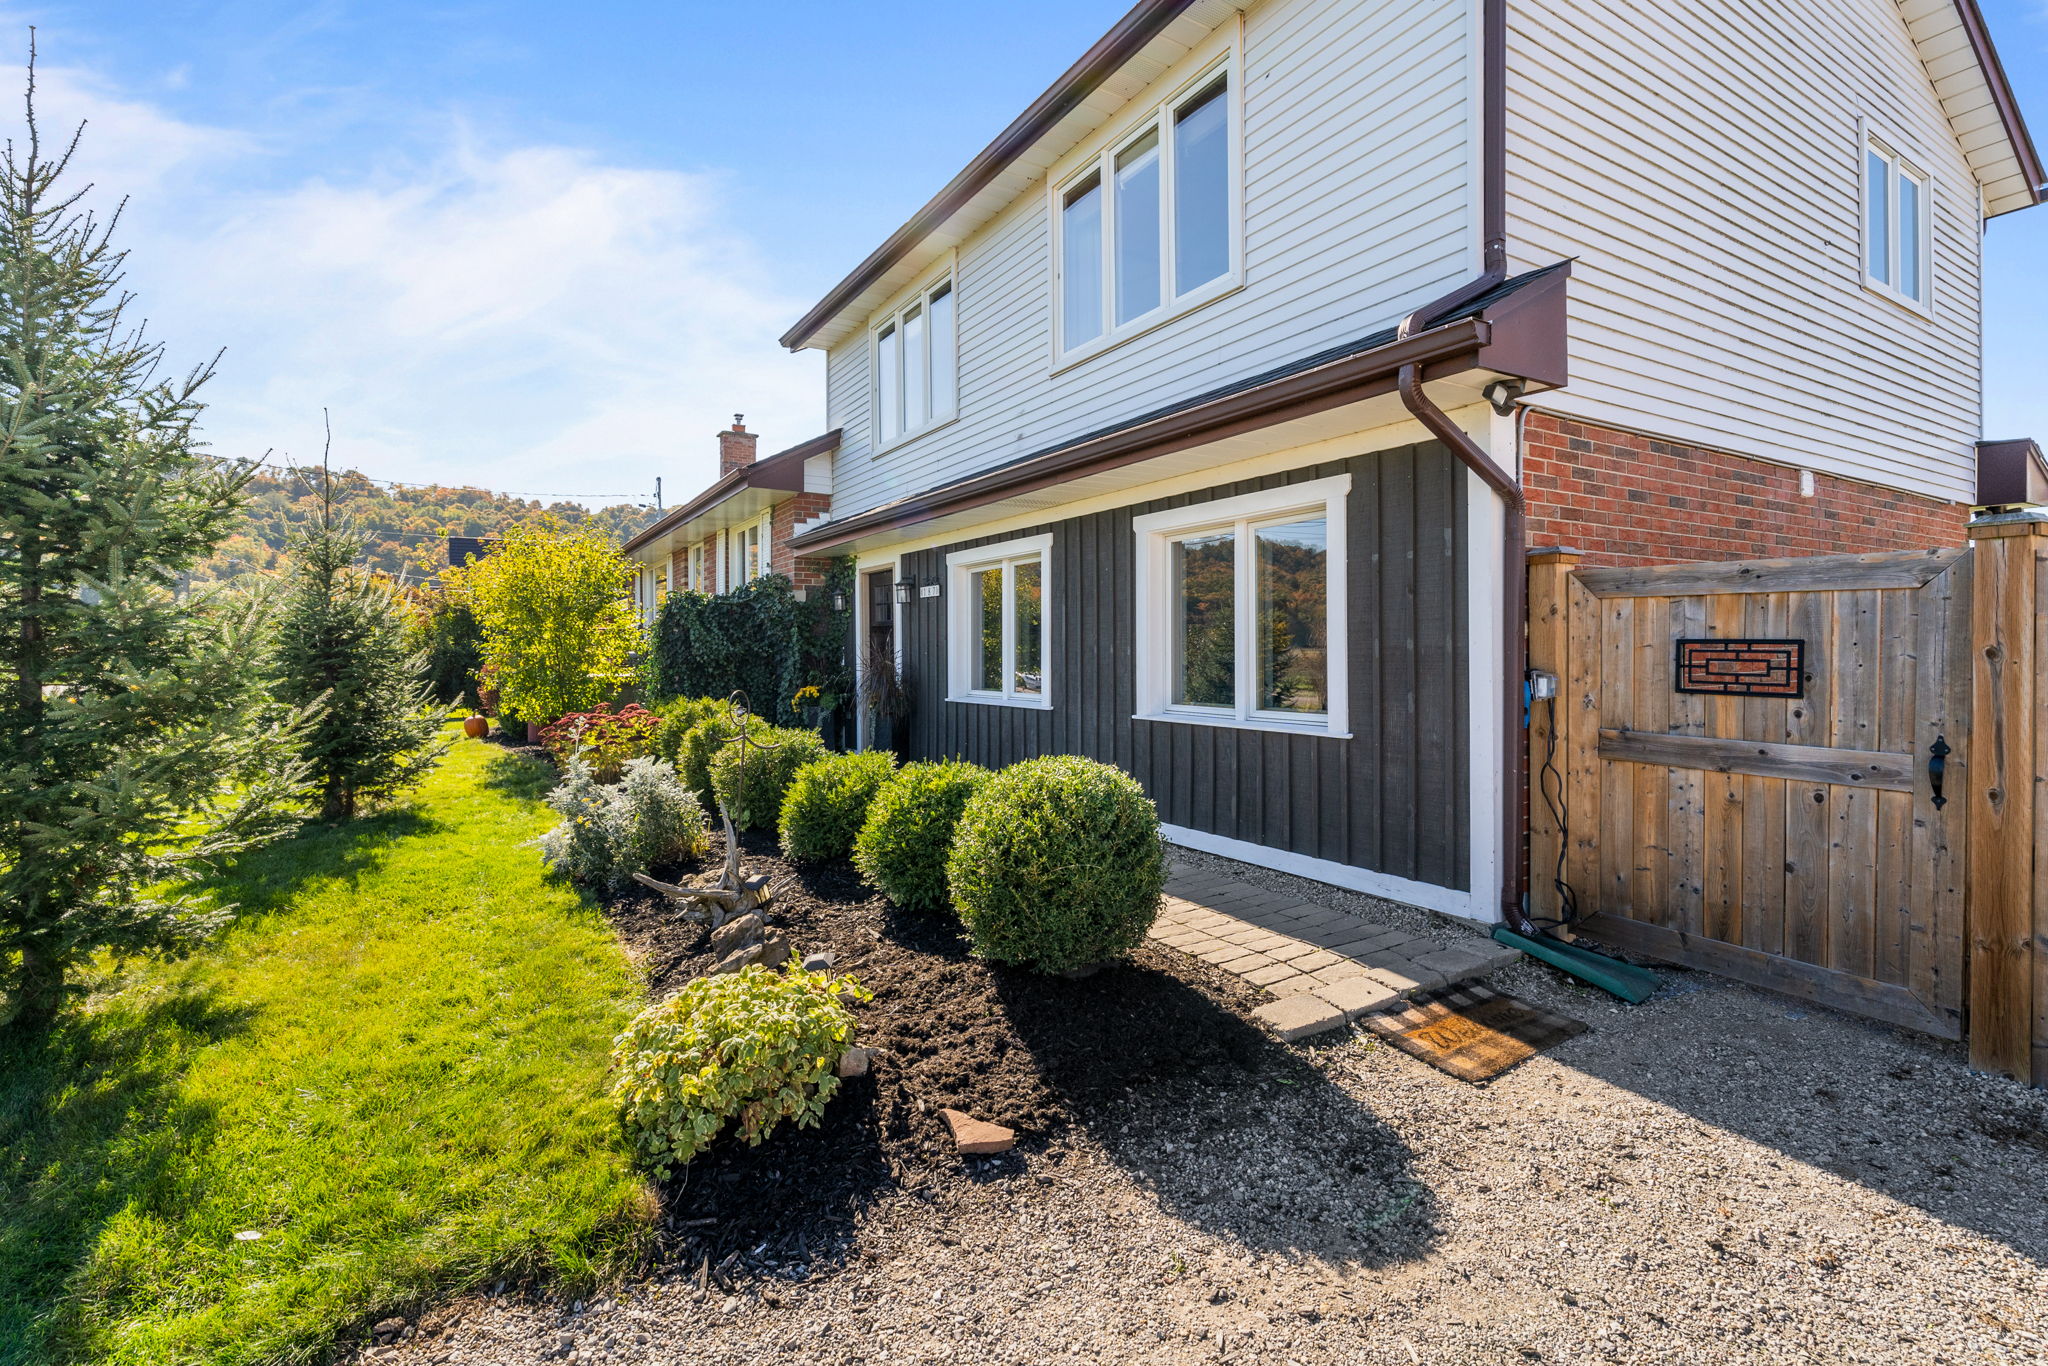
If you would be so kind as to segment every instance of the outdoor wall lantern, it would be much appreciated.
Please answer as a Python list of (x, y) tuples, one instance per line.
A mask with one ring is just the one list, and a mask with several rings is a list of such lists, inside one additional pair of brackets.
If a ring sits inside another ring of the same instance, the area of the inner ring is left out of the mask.
[(833, 610), (837, 612), (842, 612), (846, 610), (847, 604), (845, 593), (835, 593), (833, 597)]
[(894, 601), (898, 604), (909, 604), (912, 600), (916, 582), (909, 580), (895, 582), (894, 589)]

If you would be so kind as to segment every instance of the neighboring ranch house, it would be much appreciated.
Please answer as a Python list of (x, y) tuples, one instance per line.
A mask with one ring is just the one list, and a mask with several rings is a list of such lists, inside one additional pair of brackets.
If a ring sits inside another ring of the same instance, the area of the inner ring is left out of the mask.
[(634, 598), (644, 621), (651, 622), (663, 599), (674, 589), (721, 594), (771, 572), (789, 577), (801, 593), (823, 584), (823, 564), (796, 559), (790, 539), (799, 523), (822, 516), (830, 506), (831, 457), (840, 435), (834, 431), (765, 458), (756, 459), (758, 434), (747, 431), (742, 416), (736, 416), (732, 427), (717, 433), (719, 476), (708, 488), (662, 516), (624, 544), (623, 551), (635, 565)]
[[(865, 650), (893, 650), (912, 699), (909, 751), (999, 765), (1049, 750), (1093, 755), (1136, 774), (1178, 842), (1485, 921), (1521, 905), (1525, 548), (1569, 542), (1605, 566), (1959, 545), (1979, 492), (1982, 223), (2040, 202), (2046, 179), (1972, 0), (1808, 0), (1768, 7), (1709, 0), (1142, 0), (930, 201), (789, 330), (783, 344), (827, 353), (830, 510), (768, 533), (772, 556), (858, 556), (857, 630)], [(640, 539), (676, 558), (720, 515), (701, 498)], [(1991, 450), (2006, 486), (2041, 482), (2038, 451), (2006, 442)]]

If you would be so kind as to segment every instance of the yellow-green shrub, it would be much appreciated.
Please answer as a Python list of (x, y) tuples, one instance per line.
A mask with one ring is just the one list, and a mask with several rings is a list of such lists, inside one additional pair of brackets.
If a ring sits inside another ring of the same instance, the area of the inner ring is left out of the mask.
[(993, 775), (986, 769), (963, 760), (906, 764), (874, 797), (853, 847), (853, 861), (866, 879), (898, 906), (909, 910), (940, 911), (950, 906), (946, 867), (955, 827), (970, 796)]
[(785, 856), (797, 862), (847, 858), (876, 792), (895, 775), (896, 757), (889, 750), (829, 755), (798, 768), (785, 795), (780, 818), (780, 843)]
[(774, 829), (790, 782), (798, 769), (828, 753), (817, 732), (804, 728), (763, 727), (753, 735), (762, 747), (746, 746), (743, 757), (740, 743), (720, 745), (711, 755), (709, 766), (712, 789), (717, 799), (724, 802), (736, 825), (748, 829)]
[(835, 1069), (854, 1025), (843, 998), (872, 999), (853, 979), (803, 971), (775, 972), (755, 965), (734, 973), (695, 979), (673, 997), (642, 1012), (613, 1043), (613, 1097), (619, 1104), (622, 1127), (637, 1157), (663, 1176), (692, 1158), (732, 1123), (749, 1145), (758, 1145), (783, 1120), (814, 1126), (840, 1084)]

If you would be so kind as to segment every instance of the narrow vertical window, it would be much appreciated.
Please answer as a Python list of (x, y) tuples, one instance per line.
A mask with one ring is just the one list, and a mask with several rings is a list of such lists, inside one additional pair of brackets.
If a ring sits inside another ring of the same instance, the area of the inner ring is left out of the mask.
[(1235, 533), (1225, 531), (1177, 539), (1171, 545), (1174, 622), (1173, 702), (1181, 705), (1232, 709), (1236, 702), (1236, 634)]
[(1258, 698), (1258, 710), (1322, 715), (1328, 708), (1328, 542), (1326, 518), (1319, 516), (1256, 528), (1255, 576)]
[(1230, 206), (1227, 78), (1221, 77), (1178, 109), (1174, 123), (1175, 160), (1174, 187), (1175, 294), (1184, 294), (1230, 271)]
[(1012, 576), (1012, 636), (1013, 640), (1012, 691), (1022, 695), (1036, 696), (1043, 692), (1042, 640), (1043, 636), (1042, 567), (1036, 560), (1016, 563)]
[(885, 443), (895, 440), (903, 432), (901, 366), (901, 351), (898, 328), (892, 325), (883, 329), (877, 336), (877, 401), (879, 408), (880, 439)]
[(1890, 194), (1891, 169), (1887, 158), (1873, 150), (1868, 153), (1866, 173), (1868, 201), (1866, 211), (1867, 270), (1872, 279), (1881, 283), (1891, 283)]
[(1922, 274), (1922, 209), (1923, 187), (1920, 181), (1902, 169), (1897, 177), (1897, 252), (1898, 260), (1897, 287), (1903, 295), (1918, 302), (1925, 302)]
[(1115, 161), (1115, 241), (1116, 323), (1121, 324), (1157, 309), (1161, 300), (1162, 244), (1160, 141), (1156, 128), (1117, 154)]
[(930, 410), (934, 418), (953, 414), (957, 403), (957, 369), (953, 290), (949, 281), (930, 293), (927, 306), (930, 366)]
[(904, 398), (904, 429), (909, 430), (927, 425), (930, 417), (928, 402), (928, 358), (926, 354), (926, 327), (922, 309), (914, 307), (903, 314), (901, 329), (903, 359), (902, 363)]
[(1102, 310), (1102, 198), (1100, 174), (1092, 174), (1063, 196), (1061, 235), (1062, 325), (1064, 346), (1070, 349), (1095, 339), (1103, 331)]
[(1004, 575), (1001, 565), (974, 573), (977, 631), (974, 688), (981, 691), (1001, 692), (1003, 688)]

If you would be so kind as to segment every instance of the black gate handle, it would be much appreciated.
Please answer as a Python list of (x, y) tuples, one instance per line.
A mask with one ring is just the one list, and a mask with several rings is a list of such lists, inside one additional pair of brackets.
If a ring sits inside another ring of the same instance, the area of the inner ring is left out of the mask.
[(1930, 748), (1930, 757), (1928, 763), (1928, 772), (1932, 789), (1932, 804), (1938, 810), (1946, 805), (1947, 799), (1942, 793), (1947, 756), (1952, 752), (1943, 735), (1938, 737)]

